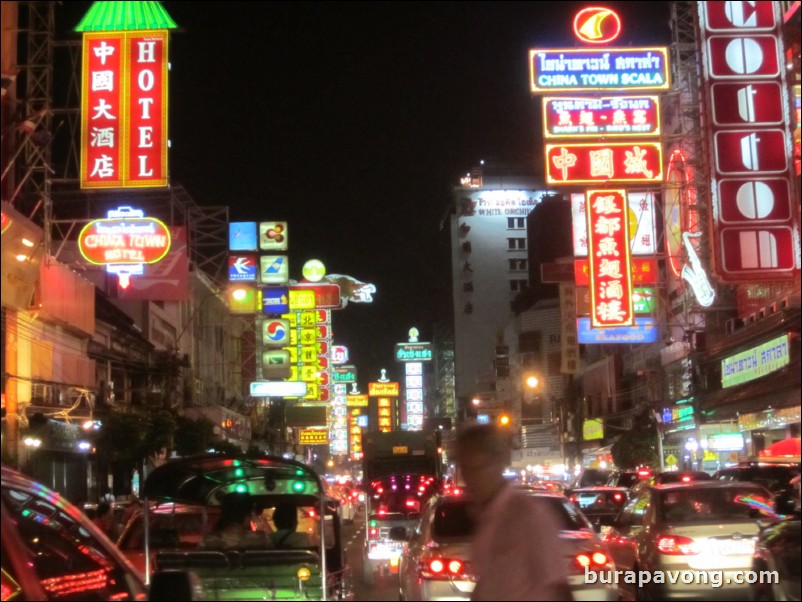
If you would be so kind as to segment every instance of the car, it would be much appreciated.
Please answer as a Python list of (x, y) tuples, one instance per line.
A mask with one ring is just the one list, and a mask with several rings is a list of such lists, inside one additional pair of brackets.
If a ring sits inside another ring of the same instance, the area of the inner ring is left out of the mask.
[[(707, 598), (717, 596), (728, 599), (748, 597), (748, 584), (740, 584), (736, 573), (751, 569), (759, 520), (777, 520), (771, 493), (763, 486), (745, 482), (719, 482), (713, 480), (671, 485), (650, 486), (633, 496), (604, 535), (618, 571), (645, 571), (667, 575), (669, 571), (691, 571), (705, 574), (697, 579), (671, 581), (666, 577), (663, 584), (644, 583), (633, 592), (637, 599)], [(720, 578), (718, 586), (711, 580)]]
[(774, 494), (786, 494), (792, 491), (791, 481), (800, 474), (800, 463), (754, 462), (746, 461), (734, 466), (726, 467), (717, 471), (713, 475), (713, 480), (730, 481), (745, 481), (757, 483), (763, 485)]
[(665, 471), (652, 474), (647, 478), (640, 481), (632, 487), (633, 493), (637, 493), (648, 486), (682, 483), (688, 483), (698, 481), (709, 481), (713, 478), (709, 473), (702, 471)]
[(651, 476), (652, 472), (648, 469), (639, 469), (637, 470), (616, 470), (611, 473), (605, 484), (608, 486), (631, 488)]
[[(470, 549), (474, 524), (467, 507), (468, 501), (464, 494), (452, 495), (438, 495), (429, 500), (402, 553), (399, 569), (399, 599), (404, 600), (469, 600), (476, 581), (471, 572)], [(569, 580), (574, 600), (617, 600), (618, 588), (614, 584), (586, 583), (585, 570), (612, 570), (613, 566), (605, 545), (586, 518), (563, 495), (530, 489), (526, 494), (542, 498), (562, 519), (561, 536), (569, 552), (566, 561), (569, 567)]]
[[(141, 575), (108, 538), (91, 521), (84, 512), (56, 492), (8, 466), (2, 466), (1, 498), (2, 538), (2, 600), (144, 600), (149, 594), (151, 599), (169, 599), (166, 591), (160, 589), (166, 582), (162, 573), (156, 574), (150, 593)], [(177, 577), (181, 577), (186, 588), (179, 591), (191, 599), (201, 599), (202, 595), (192, 582), (190, 573), (176, 573), (165, 577), (175, 586)]]
[(606, 484), (612, 474), (612, 471), (607, 469), (593, 468), (583, 468), (581, 471), (570, 484), (570, 489), (586, 487), (602, 486)]
[[(149, 527), (150, 573), (154, 570), (157, 553), (169, 550), (177, 551), (182, 549), (189, 550), (197, 548), (204, 536), (212, 532), (220, 516), (219, 507), (214, 506), (207, 508), (200, 505), (165, 503), (151, 508), (148, 518)], [(118, 548), (144, 576), (146, 572), (144, 530), (144, 513), (140, 509), (129, 519), (116, 543)]]
[(802, 598), (801, 574), (802, 570), (802, 523), (797, 515), (797, 518), (784, 519), (770, 524), (762, 528), (758, 537), (753, 558), (752, 570), (759, 576), (762, 571), (776, 571), (778, 579), (769, 583), (764, 579), (758, 579), (752, 586), (752, 599), (757, 600), (798, 601)]
[(596, 531), (600, 531), (602, 526), (608, 525), (612, 522), (629, 499), (630, 489), (625, 487), (616, 487), (604, 486), (573, 489), (570, 495), (569, 499), (591, 523)]

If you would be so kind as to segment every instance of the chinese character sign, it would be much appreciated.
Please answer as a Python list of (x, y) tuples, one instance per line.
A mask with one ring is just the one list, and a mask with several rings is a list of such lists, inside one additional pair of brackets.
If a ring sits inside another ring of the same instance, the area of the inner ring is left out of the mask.
[(628, 182), (636, 183), (663, 182), (662, 162), (662, 147), (660, 143), (649, 142), (639, 143), (586, 143), (546, 144), (545, 155), (547, 180), (549, 184)]
[(628, 232), (629, 222), (625, 190), (587, 190), (586, 195), (586, 206), (588, 225), (592, 328), (599, 328), (631, 325), (633, 321), (632, 288)]
[(151, 31), (84, 33), (83, 58), (81, 157), (81, 188), (162, 187), (167, 185), (167, 30)]

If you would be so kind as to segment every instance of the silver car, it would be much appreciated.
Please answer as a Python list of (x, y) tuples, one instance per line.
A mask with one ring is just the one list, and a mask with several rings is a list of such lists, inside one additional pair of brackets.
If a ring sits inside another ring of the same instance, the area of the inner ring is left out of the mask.
[[(466, 498), (461, 495), (445, 495), (432, 498), (425, 508), (402, 554), (399, 570), (400, 600), (469, 600), (476, 580), (471, 571), (470, 556), (470, 542), (472, 538), (473, 522), (468, 512)], [(562, 517), (561, 534), (569, 552), (566, 561), (569, 568), (569, 580), (575, 600), (616, 600), (618, 596), (617, 586), (599, 583), (586, 583), (585, 571), (613, 570), (612, 560), (604, 544), (585, 517), (562, 495), (532, 490), (529, 495), (535, 495), (551, 503), (555, 512)]]
[[(742, 578), (742, 571), (751, 570), (759, 519), (776, 519), (771, 492), (760, 485), (736, 482), (697, 481), (693, 483), (648, 487), (632, 498), (619, 515), (605, 536), (618, 571), (635, 571), (621, 574), (621, 581), (631, 587), (637, 599), (673, 599), (722, 597), (728, 599), (749, 597), (749, 585)], [(649, 575), (649, 582), (633, 583), (623, 580), (625, 575)], [(660, 582), (655, 582), (655, 575), (660, 575)]]

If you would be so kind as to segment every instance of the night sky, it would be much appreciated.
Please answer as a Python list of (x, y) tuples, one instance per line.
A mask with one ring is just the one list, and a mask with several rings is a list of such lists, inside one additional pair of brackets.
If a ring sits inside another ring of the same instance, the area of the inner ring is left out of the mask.
[[(510, 2), (344, 3), (170, 2), (162, 3), (181, 28), (171, 39), (171, 182), (183, 185), (199, 205), (229, 205), (232, 221), (288, 220), (291, 278), (297, 278), (306, 259), (322, 259), (330, 273), (348, 274), (378, 287), (373, 304), (351, 304), (334, 316), (335, 342), (349, 346), (362, 385), (377, 378), (380, 367), (395, 370), (392, 344), (405, 340), (410, 326), (418, 326), (422, 340), (432, 340), (434, 321), (448, 315), (450, 285), (444, 234), (438, 229), (459, 178), (481, 159), (530, 164), (542, 172), (539, 103), (529, 92), (528, 49), (538, 47), (576, 47), (571, 28), (573, 14), (587, 2)], [(622, 15), (623, 33), (615, 45), (669, 45), (669, 2), (604, 2)], [(67, 2), (57, 6), (58, 27), (74, 27), (91, 2)]]

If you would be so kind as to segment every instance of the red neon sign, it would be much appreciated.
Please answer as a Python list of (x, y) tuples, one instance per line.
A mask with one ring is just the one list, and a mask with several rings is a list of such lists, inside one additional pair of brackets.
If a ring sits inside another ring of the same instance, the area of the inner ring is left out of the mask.
[(598, 328), (633, 325), (634, 311), (632, 300), (632, 281), (630, 271), (630, 251), (628, 237), (628, 209), (625, 190), (587, 190), (586, 195), (586, 206), (589, 228), (589, 254), (592, 328)]
[(615, 97), (543, 97), (543, 115), (544, 133), (546, 138), (564, 137), (585, 137), (602, 135), (619, 137), (628, 136), (656, 136), (660, 134), (659, 98), (655, 96), (619, 96)]
[(101, 219), (90, 222), (81, 231), (78, 238), (79, 251), (88, 262), (98, 265), (123, 265), (156, 263), (165, 257), (171, 247), (171, 238), (170, 231), (164, 223), (154, 218), (136, 218)]
[(595, 143), (546, 145), (545, 151), (547, 182), (551, 184), (580, 183), (634, 182), (642, 183), (663, 181), (662, 160), (662, 144), (654, 142), (639, 142), (637, 143), (615, 143), (601, 144)]
[[(632, 257), (630, 271), (633, 286), (652, 285), (657, 283), (658, 269), (657, 260), (653, 257), (648, 258), (638, 257)], [(574, 281), (577, 286), (589, 286), (590, 280), (589, 274), (590, 270), (588, 259), (574, 259)]]
[(81, 164), (80, 183), (82, 188), (154, 187), (167, 185), (167, 31), (118, 32), (85, 33), (83, 41), (83, 73), (81, 115)]
[(608, 8), (600, 7), (587, 7), (577, 13), (573, 22), (574, 35), (581, 41), (593, 44), (605, 44), (617, 39), (621, 32), (621, 22), (618, 14)]

